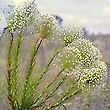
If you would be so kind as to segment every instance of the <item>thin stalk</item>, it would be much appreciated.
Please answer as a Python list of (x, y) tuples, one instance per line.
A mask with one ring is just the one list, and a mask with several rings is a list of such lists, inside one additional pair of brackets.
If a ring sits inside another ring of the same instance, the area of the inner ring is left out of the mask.
[(53, 108), (57, 107), (63, 103), (65, 101), (75, 95), (79, 93), (80, 91), (81, 90), (77, 90), (71, 94), (67, 95), (66, 93), (62, 99), (61, 97), (61, 99), (51, 106), (43, 108), (42, 110), (51, 110)]
[[(64, 95), (62, 96), (62, 98), (60, 98), (57, 102), (54, 102), (53, 104), (47, 107), (42, 108), (42, 110), (50, 110), (50, 109), (60, 106), (62, 103), (65, 102), (66, 100), (79, 93), (79, 92), (81, 92), (81, 89), (78, 89), (73, 92), (72, 94), (69, 94), (72, 91), (77, 83), (77, 82), (79, 79), (73, 85), (69, 90), (64, 93)], [(69, 94), (69, 95), (68, 94)]]
[(11, 38), (8, 50), (7, 57), (7, 77), (8, 91), (8, 97), (9, 103), (12, 107), (14, 110), (14, 105), (11, 92), (11, 80), (12, 66), (12, 58), (11, 54), (13, 46), (13, 35), (11, 32)]
[(58, 88), (63, 84), (67, 77), (67, 75), (65, 75), (58, 85), (56, 85), (58, 86), (54, 88), (51, 92), (51, 93), (46, 96), (47, 97), (43, 99), (42, 102), (35, 106), (31, 108), (31, 110), (35, 110), (37, 108), (41, 107), (48, 99), (52, 97)]
[[(48, 70), (51, 64), (57, 55), (60, 51), (59, 49), (56, 53), (55, 51), (55, 53), (49, 62), (45, 67), (43, 72), (42, 73), (42, 74), (38, 80), (34, 80), (36, 81), (31, 85), (31, 90), (29, 95), (28, 93), (28, 98), (27, 103), (29, 103), (29, 102), (34, 95), (33, 93), (36, 93), (38, 89), (36, 91), (36, 86), (37, 88), (40, 82), (41, 81)], [(31, 104), (29, 107), (29, 109), (31, 105), (32, 107), (34, 99), (33, 102), (32, 100), (30, 104)], [(54, 82), (54, 81), (53, 80), (53, 82)], [(52, 82), (51, 81), (51, 83), (52, 83)], [(51, 87), (51, 84), (50, 85)]]
[(18, 99), (17, 101), (18, 97), (17, 88), (18, 81), (19, 75), (18, 77), (19, 63), (20, 50), (22, 39), (22, 37), (21, 33), (20, 33), (16, 41), (16, 45), (14, 50), (14, 54), (13, 65), (13, 69), (11, 79), (12, 79), (11, 83), (12, 83), (11, 87), (12, 85), (11, 89), (12, 87), (12, 93), (13, 91), (12, 96), (14, 100), (14, 103), (16, 100), (16, 105), (15, 105), (17, 108), (18, 104)]
[(36, 56), (37, 54), (43, 39), (39, 39), (38, 42), (37, 40), (33, 46), (31, 53), (30, 61), (28, 66), (26, 74), (24, 87), (22, 100), (22, 104), (21, 105), (22, 109), (23, 109), (26, 96), (25, 94), (28, 92), (28, 84), (30, 83), (29, 80), (30, 77), (33, 71), (34, 66), (35, 64)]
[(36, 88), (40, 83), (40, 82), (44, 77), (44, 76), (48, 71), (50, 66), (54, 60), (57, 55), (58, 55), (61, 50), (62, 49), (59, 50), (56, 52), (55, 53), (48, 63), (45, 67), (44, 70), (41, 75), (36, 84)]
[[(57, 80), (61, 74), (64, 70), (63, 68), (52, 81), (48, 84), (44, 90), (39, 96), (39, 97), (35, 99), (33, 104), (32, 104), (33, 106), (36, 102), (37, 104), (37, 102), (46, 92), (51, 85), (56, 81), (57, 81)], [(33, 109), (35, 106), (32, 107), (32, 108)]]

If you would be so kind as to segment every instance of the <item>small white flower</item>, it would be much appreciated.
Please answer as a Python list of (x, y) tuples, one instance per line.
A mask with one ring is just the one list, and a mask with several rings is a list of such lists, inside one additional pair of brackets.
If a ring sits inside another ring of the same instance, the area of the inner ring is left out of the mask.
[(19, 7), (15, 8), (13, 15), (10, 16), (12, 16), (11, 19), (12, 17), (11, 21), (10, 18), (8, 22), (8, 27), (9, 31), (15, 31), (17, 29), (22, 29), (26, 26), (30, 24), (34, 21), (35, 21), (35, 18), (38, 13), (39, 13), (36, 8), (36, 5), (34, 4), (28, 4), (28, 5), (23, 7)]

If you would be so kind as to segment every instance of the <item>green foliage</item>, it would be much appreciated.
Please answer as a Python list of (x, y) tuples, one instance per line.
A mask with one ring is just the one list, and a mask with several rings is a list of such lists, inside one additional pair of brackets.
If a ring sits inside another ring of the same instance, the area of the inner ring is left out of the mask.
[[(32, 8), (30, 4), (29, 7), (23, 8), (25, 10), (19, 10), (13, 15), (14, 19), (10, 20), (8, 29), (11, 36), (8, 49), (7, 58), (7, 83), (8, 87), (7, 90), (8, 92), (7, 97), (9, 101), (10, 107), (10, 109), (15, 110), (48, 110), (53, 109), (59, 106), (66, 101), (70, 99), (74, 96), (74, 97), (82, 93), (82, 91), (88, 87), (88, 88), (100, 86), (105, 81), (106, 73), (106, 66), (104, 62), (102, 60), (102, 56), (100, 52), (88, 41), (82, 38), (82, 33), (79, 29), (74, 31), (68, 31), (68, 29), (63, 29), (59, 27), (58, 26), (53, 16), (43, 15), (41, 15), (40, 19), (36, 19), (32, 19), (38, 15), (33, 12), (33, 6)], [(20, 63), (22, 44), (23, 34), (23, 30), (26, 26), (30, 26), (32, 21), (34, 21), (35, 20), (35, 25), (37, 22), (40, 26), (37, 25), (35, 28), (37, 33), (37, 37), (34, 42), (32, 48), (31, 46), (30, 56), (28, 60), (27, 68), (25, 70), (25, 75), (22, 79), (22, 82), (20, 82), (20, 78), (22, 77), (22, 74), (20, 74)], [(54, 41), (59, 40), (60, 42), (59, 46), (53, 54), (53, 55), (50, 59), (47, 64), (44, 65), (44, 67), (38, 67), (39, 71), (35, 71), (35, 69), (38, 65), (38, 61), (37, 57), (40, 49), (42, 49), (40, 47), (44, 42), (46, 40), (52, 39)], [(14, 33), (15, 29), (21, 29), (20, 32), (16, 33), (17, 35), (15, 38)], [(50, 77), (49, 81), (45, 78), (46, 76)], [(61, 89), (61, 93), (60, 94), (58, 93), (59, 89)], [(51, 79), (51, 75), (48, 73), (51, 73), (53, 77)], [(46, 85), (42, 87), (42, 83)], [(56, 37), (55, 35), (57, 35), (57, 39)], [(34, 6), (36, 5), (31, 5)]]

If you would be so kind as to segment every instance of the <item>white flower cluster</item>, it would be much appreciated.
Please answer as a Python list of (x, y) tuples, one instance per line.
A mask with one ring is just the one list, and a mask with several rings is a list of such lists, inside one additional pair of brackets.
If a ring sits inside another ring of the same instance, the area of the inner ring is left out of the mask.
[(80, 28), (76, 27), (72, 28), (73, 29), (66, 27), (68, 28), (62, 28), (60, 34), (59, 35), (61, 39), (62, 42), (63, 40), (62, 44), (63, 42), (63, 45), (68, 45), (77, 39), (82, 38), (83, 38), (83, 32)]
[(64, 68), (68, 73), (68, 75), (73, 75), (75, 80), (78, 80), (78, 87), (80, 87), (82, 89), (86, 87), (86, 86), (91, 87), (95, 87), (101, 84), (105, 81), (107, 75), (106, 74), (106, 66), (104, 62), (102, 60), (102, 55), (97, 48), (96, 49), (90, 41), (83, 38), (78, 38), (80, 39), (75, 40), (69, 45), (63, 48), (61, 52), (61, 54), (60, 52), (57, 58), (57, 61), (59, 61), (59, 65), (62, 65), (61, 69), (62, 68)]
[(13, 31), (12, 32), (16, 30), (17, 29), (21, 29), (26, 26), (27, 26), (32, 23), (35, 19), (37, 14), (39, 13), (37, 9), (37, 6), (34, 4), (29, 4), (25, 6), (21, 8), (22, 7), (19, 7), (15, 8), (14, 12), (12, 16), (13, 16), (13, 19), (10, 20), (8, 26), (9, 31)]
[(84, 90), (86, 86), (88, 90), (90, 90), (92, 86), (92, 89), (96, 87), (99, 87), (104, 84), (107, 76), (106, 71), (106, 66), (104, 62), (100, 61), (101, 62), (98, 62), (96, 66), (98, 67), (93, 67), (86, 69), (81, 69), (83, 68), (78, 69), (75, 71), (73, 71), (73, 74), (75, 74), (76, 79), (80, 79), (78, 81), (78, 86)]
[(77, 48), (73, 47), (64, 47), (61, 52), (62, 53), (59, 53), (57, 57), (57, 61), (59, 61), (63, 67), (67, 72), (71, 72), (73, 69), (74, 67), (75, 69), (76, 64), (79, 64), (82, 56), (81, 57), (80, 52)]
[[(52, 37), (54, 38), (55, 35), (58, 30), (56, 29), (58, 28), (57, 23), (55, 19), (52, 15), (44, 14), (45, 15), (41, 15), (38, 22), (36, 23), (40, 23), (36, 25), (38, 25), (37, 28), (37, 33), (41, 35), (41, 37), (46, 38), (47, 38), (51, 36)], [(49, 38), (49, 39), (50, 39), (51, 38)]]
[(82, 57), (81, 63), (83, 64), (81, 65), (83, 69), (84, 68), (88, 68), (91, 67), (89, 68), (96, 66), (96, 62), (99, 60), (102, 60), (102, 56), (103, 57), (99, 50), (95, 47), (93, 45), (89, 40), (83, 39), (77, 39), (77, 40), (73, 42), (70, 46), (72, 46), (78, 49), (79, 50)]

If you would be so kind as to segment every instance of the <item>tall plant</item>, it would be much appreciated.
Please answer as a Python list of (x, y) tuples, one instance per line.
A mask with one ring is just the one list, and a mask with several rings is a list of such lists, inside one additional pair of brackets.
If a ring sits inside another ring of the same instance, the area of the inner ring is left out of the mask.
[[(7, 58), (7, 92), (8, 90), (7, 96), (9, 103), (9, 109), (14, 110), (50, 110), (55, 108), (59, 106), (71, 98), (76, 96), (81, 93), (88, 90), (90, 92), (94, 90), (98, 87), (102, 87), (104, 82), (106, 78), (106, 66), (102, 59), (102, 55), (97, 48), (94, 47), (91, 42), (85, 39), (81, 30), (77, 28), (72, 29), (59, 27), (54, 17), (53, 16), (45, 15), (41, 14), (36, 11), (36, 5), (33, 3), (26, 6), (22, 8), (15, 10), (9, 19), (7, 30), (11, 35), (8, 49)], [(32, 48), (30, 52), (30, 56), (27, 67), (25, 71), (25, 76), (22, 82), (19, 81), (21, 76), (20, 71), (20, 63), (21, 51), (23, 39), (23, 31), (25, 27), (33, 26), (36, 31), (37, 37), (33, 44)], [(37, 58), (40, 47), (45, 40), (50, 41), (54, 41), (52, 42), (58, 41), (59, 43), (53, 55), (45, 66), (39, 69), (41, 70), (34, 73), (41, 75), (38, 77), (33, 76), (34, 69), (36, 66)], [(39, 88), (43, 81), (45, 82), (45, 76), (51, 77), (49, 73), (53, 68), (54, 72), (52, 71), (51, 74), (56, 75), (48, 81), (42, 89)], [(61, 91), (59, 94), (59, 89)]]

